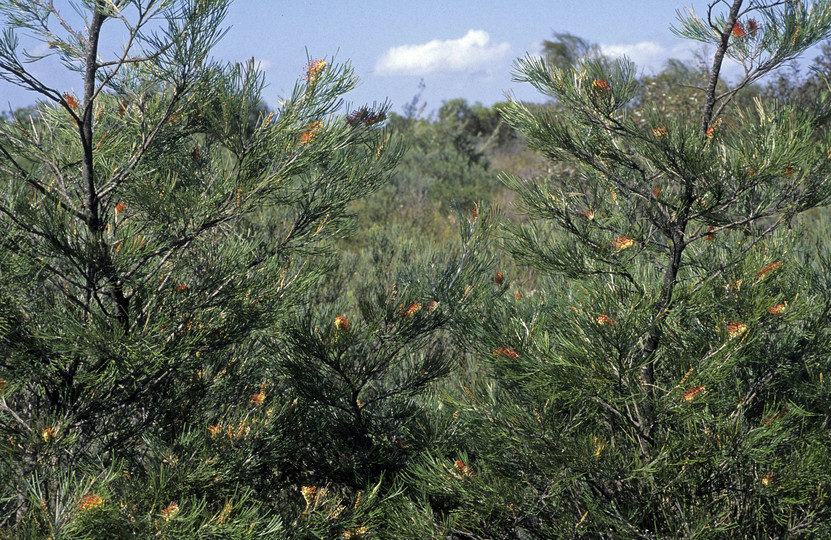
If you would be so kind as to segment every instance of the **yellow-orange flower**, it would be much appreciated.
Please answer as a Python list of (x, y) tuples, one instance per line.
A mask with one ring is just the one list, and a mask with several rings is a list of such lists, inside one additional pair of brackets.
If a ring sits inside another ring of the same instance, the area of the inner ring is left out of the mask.
[(306, 80), (311, 83), (316, 82), (323, 70), (326, 66), (326, 61), (322, 59), (318, 59), (310, 62), (306, 68)]
[(705, 386), (696, 386), (688, 389), (683, 393), (683, 399), (686, 401), (692, 401), (706, 390)]
[(660, 138), (669, 134), (669, 133), (668, 129), (664, 126), (660, 126), (652, 129), (652, 133), (656, 138)]
[(322, 126), (322, 123), (318, 121), (310, 123), (307, 130), (300, 134), (300, 142), (305, 145), (315, 139), (317, 133)]
[(634, 245), (634, 240), (626, 236), (620, 236), (610, 243), (610, 246), (614, 247), (619, 251), (626, 249)]
[(596, 318), (596, 322), (601, 326), (616, 326), (617, 323), (607, 316), (605, 315), (601, 315)]
[(258, 405), (258, 406), (263, 404), (266, 396), (264, 392), (260, 392), (252, 395), (250, 401), (254, 404)]
[(221, 427), (220, 423), (218, 423), (208, 427), (208, 431), (209, 431), (212, 438), (216, 436), (220, 431)]
[(761, 478), (761, 482), (764, 487), (772, 487), (774, 484), (774, 475), (772, 472), (768, 472)]
[(419, 302), (415, 302), (410, 305), (406, 310), (403, 310), (403, 305), (399, 312), (400, 318), (406, 319), (412, 316), (416, 313), (422, 309), (422, 304)]
[(300, 491), (307, 505), (307, 506), (311, 504), (315, 497), (318, 488), (315, 486), (303, 486)]
[(166, 521), (170, 521), (172, 519), (178, 514), (180, 510), (178, 504), (175, 502), (171, 502), (167, 507), (162, 510), (162, 516)]
[(335, 328), (340, 331), (346, 331), (350, 329), (351, 325), (347, 317), (343, 315), (337, 315), (335, 319), (334, 324)]
[(728, 334), (731, 339), (739, 336), (743, 334), (747, 331), (747, 326), (743, 323), (736, 321), (727, 324), (727, 330)]
[(77, 506), (78, 510), (84, 512), (95, 509), (103, 503), (103, 499), (95, 494), (93, 493), (88, 493), (82, 496)]
[(58, 431), (56, 427), (49, 427), (42, 430), (41, 436), (43, 441), (47, 443), (54, 441), (57, 436), (57, 431)]

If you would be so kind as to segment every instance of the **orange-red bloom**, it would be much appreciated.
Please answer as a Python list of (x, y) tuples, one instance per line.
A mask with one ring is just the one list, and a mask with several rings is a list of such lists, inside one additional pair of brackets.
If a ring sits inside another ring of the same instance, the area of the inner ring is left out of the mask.
[(595, 91), (602, 92), (607, 92), (611, 91), (611, 87), (607, 81), (602, 79), (597, 79), (592, 82), (592, 87)]
[(684, 392), (682, 397), (686, 401), (692, 401), (706, 390), (705, 386), (696, 386), (688, 389)]
[(780, 303), (776, 305), (769, 308), (768, 307), (768, 312), (773, 315), (779, 315), (783, 313), (786, 309), (787, 307), (787, 303)]
[(263, 392), (259, 392), (259, 393), (251, 395), (251, 400), (250, 398), (251, 403), (258, 405), (258, 406), (263, 404), (265, 399), (265, 393)]
[(123, 212), (126, 208), (126, 204), (124, 202), (120, 202), (115, 206), (115, 210), (116, 214)]
[(510, 359), (516, 359), (521, 355), (514, 350), (503, 346), (498, 348), (493, 351), (495, 355)]
[(350, 329), (351, 325), (347, 317), (343, 315), (337, 315), (335, 319), (334, 324), (337, 330), (342, 331), (346, 331)]
[(601, 315), (596, 318), (596, 322), (601, 326), (615, 326), (618, 324), (606, 315)]
[(455, 469), (462, 475), (467, 477), (474, 476), (474, 473), (471, 467), (467, 466), (462, 460), (456, 460), (454, 464)]
[(761, 269), (757, 272), (757, 276), (760, 280), (764, 279), (767, 275), (777, 269), (781, 265), (781, 261), (776, 261)]
[(66, 103), (69, 107), (73, 109), (77, 109), (79, 104), (76, 98), (68, 93), (64, 93), (63, 97)]
[(399, 311), (399, 316), (404, 319), (409, 318), (422, 309), (422, 304), (419, 302), (415, 302), (408, 306), (406, 310), (404, 310), (402, 305)]
[(742, 25), (737, 21), (736, 23), (735, 21), (733, 28), (731, 32), (732, 36), (736, 38), (741, 38), (745, 37), (746, 33)]
[(657, 138), (660, 138), (669, 134), (669, 133), (668, 129), (664, 126), (660, 126), (658, 127), (653, 129), (652, 131), (653, 135)]
[(504, 274), (501, 272), (497, 272), (494, 278), (494, 281), (496, 285), (501, 285), (504, 281)]

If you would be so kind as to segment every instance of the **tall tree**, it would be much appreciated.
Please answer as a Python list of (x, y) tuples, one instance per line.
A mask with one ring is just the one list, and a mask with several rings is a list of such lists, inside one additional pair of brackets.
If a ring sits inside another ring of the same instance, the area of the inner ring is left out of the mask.
[[(37, 117), (0, 123), (0, 436), (2, 449), (0, 529), (18, 537), (241, 536), (276, 533), (283, 526), (275, 509), (283, 493), (273, 486), (268, 462), (288, 461), (286, 435), (292, 428), (291, 400), (279, 399), (269, 369), (266, 334), (281, 330), (329, 265), (332, 241), (349, 230), (348, 203), (381, 187), (400, 156), (400, 147), (381, 130), (384, 107), (365, 111), (360, 118), (339, 114), (340, 96), (358, 82), (349, 67), (326, 60), (311, 60), (301, 81), (273, 114), (261, 109), (262, 76), (249, 64), (224, 65), (210, 59), (210, 49), (222, 36), (227, 2), (219, 0), (98, 0), (82, 3), (78, 25), (49, 0), (5, 0), (0, 5), (7, 29), (0, 43), (0, 77), (38, 96)], [(19, 48), (18, 31), (35, 35), (54, 57), (79, 76), (80, 95), (39, 80), (23, 60), (32, 56)], [(103, 44), (104, 36), (117, 36), (123, 49)]]
[[(654, 107), (634, 116), (630, 105), (641, 91), (634, 64), (625, 59), (609, 64), (589, 58), (570, 67), (531, 57), (518, 61), (517, 77), (557, 100), (562, 109), (556, 115), (515, 102), (503, 108), (504, 117), (550, 160), (574, 163), (580, 174), (523, 179), (507, 176), (506, 183), (518, 193), (531, 222), (511, 229), (506, 246), (519, 260), (533, 266), (542, 276), (537, 298), (519, 298), (514, 305), (496, 307), (484, 319), (488, 337), (480, 339), (495, 382), (477, 377), (479, 391), (461, 401), (467, 414), (468, 453), (477, 457), (464, 464), (479, 475), (463, 486), (426, 466), (418, 474), (457, 494), (454, 513), (468, 529), (489, 536), (556, 537), (649, 538), (677, 536), (811, 537), (829, 534), (827, 457), (831, 448), (827, 428), (830, 413), (822, 376), (829, 368), (828, 301), (824, 265), (800, 251), (788, 226), (794, 216), (829, 200), (830, 144), (828, 91), (809, 107), (759, 100), (745, 108), (735, 98), (752, 83), (831, 34), (830, 2), (732, 2), (710, 2), (705, 16), (682, 12), (675, 33), (714, 46), (708, 79), (698, 92), (698, 109)], [(739, 82), (723, 87), (721, 71), (728, 57), (745, 67)], [(468, 504), (497, 486), (502, 499), (498, 505)]]

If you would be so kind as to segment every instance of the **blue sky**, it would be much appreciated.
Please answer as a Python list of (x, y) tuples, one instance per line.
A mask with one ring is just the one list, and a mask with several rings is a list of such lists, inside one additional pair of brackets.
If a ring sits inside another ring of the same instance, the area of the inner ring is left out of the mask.
[[(420, 79), (427, 85), (422, 95), (426, 113), (436, 110), (444, 99), (463, 98), (488, 105), (504, 99), (506, 91), (520, 99), (542, 101), (532, 88), (511, 81), (512, 63), (518, 57), (539, 52), (542, 40), (551, 38), (554, 32), (568, 32), (599, 44), (609, 56), (629, 55), (644, 73), (655, 73), (669, 57), (690, 60), (701, 45), (676, 38), (669, 29), (676, 20), (676, 10), (691, 7), (705, 14), (706, 1), (678, 4), (670, 0), (514, 0), (424, 0), (417, 2), (370, 0), (309, 1), (237, 0), (231, 4), (226, 22), (231, 30), (213, 51), (217, 59), (235, 62), (255, 58), (266, 77), (265, 102), (274, 106), (282, 96), (289, 94), (297, 78), (302, 76), (308, 56), (350, 61), (361, 81), (360, 87), (344, 97), (353, 104), (390, 101), (393, 111), (400, 112), (417, 92)], [(79, 91), (82, 85), (78, 74), (65, 75), (62, 66), (45, 60), (33, 70), (69, 90)], [(24, 106), (34, 101), (34, 97), (0, 80), (0, 102), (3, 108)], [(67, 0), (56, 0), (56, 6), (67, 5)]]

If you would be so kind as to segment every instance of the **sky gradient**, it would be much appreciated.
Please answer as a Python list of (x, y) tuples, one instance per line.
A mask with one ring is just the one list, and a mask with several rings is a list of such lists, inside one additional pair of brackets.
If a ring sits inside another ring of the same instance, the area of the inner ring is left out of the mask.
[[(354, 104), (390, 101), (393, 111), (400, 113), (419, 91), (419, 82), (423, 79), (425, 88), (420, 98), (427, 114), (441, 106), (442, 101), (457, 98), (488, 105), (505, 99), (506, 92), (519, 99), (544, 101), (529, 85), (511, 81), (512, 65), (517, 57), (540, 53), (542, 40), (551, 38), (555, 32), (567, 32), (595, 42), (611, 57), (626, 55), (636, 62), (640, 72), (650, 74), (659, 71), (669, 57), (690, 61), (702, 45), (675, 37), (669, 27), (677, 21), (676, 10), (692, 7), (700, 14), (705, 14), (707, 2), (677, 3), (671, 0), (523, 0), (512, 2), (489, 0), (424, 0), (420, 2), (394, 2), (378, 0), (301, 1), (237, 0), (231, 4), (226, 21), (229, 31), (213, 52), (216, 59), (241, 63), (253, 57), (265, 74), (264, 101), (271, 106), (290, 93), (296, 80), (302, 76), (308, 58), (335, 58), (339, 62), (351, 62), (362, 85), (344, 98)], [(60, 65), (47, 59), (34, 66), (33, 71), (64, 89), (78, 93), (82, 87), (79, 74), (67, 73)], [(5, 110), (31, 104), (35, 96), (0, 80), (0, 106)], [(55, 0), (55, 4), (68, 10), (68, 0)]]

